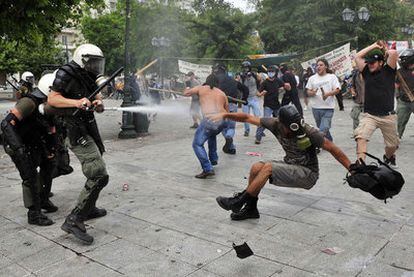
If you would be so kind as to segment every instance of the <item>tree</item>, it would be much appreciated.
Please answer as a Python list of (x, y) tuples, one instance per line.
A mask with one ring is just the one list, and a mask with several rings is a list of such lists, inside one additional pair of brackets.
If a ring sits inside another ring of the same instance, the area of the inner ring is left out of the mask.
[(124, 58), (125, 16), (121, 14), (119, 10), (116, 11), (94, 18), (89, 15), (84, 17), (81, 21), (81, 30), (83, 35), (87, 41), (100, 47), (104, 54), (106, 62), (106, 72), (113, 72), (124, 64)]
[[(283, 52), (305, 52), (310, 49), (319, 47), (354, 38), (356, 35), (358, 38), (358, 44), (360, 48), (378, 39), (390, 39), (394, 38), (399, 29), (401, 14), (401, 10), (404, 9), (406, 15), (412, 14), (413, 8), (396, 0), (346, 0), (342, 1), (330, 0), (317, 0), (313, 1), (303, 0), (262, 0), (257, 6), (258, 18), (262, 27), (260, 35), (265, 45), (266, 51), (274, 53)], [(341, 14), (344, 8), (348, 7), (354, 10), (357, 10), (363, 6), (367, 7), (370, 11), (371, 15), (369, 22), (363, 24), (348, 23), (342, 21)], [(356, 46), (355, 41), (352, 45)]]
[(30, 0), (21, 0), (17, 1), (11, 0), (2, 0), (0, 3), (0, 37), (12, 40), (30, 40), (38, 34), (48, 35), (57, 33), (63, 26), (67, 26), (69, 18), (72, 23), (76, 23), (78, 18), (81, 16), (83, 9), (95, 7), (95, 8), (102, 7), (104, 0), (91, 0), (87, 1), (75, 0), (63, 0), (59, 1), (45, 0), (32, 1)]

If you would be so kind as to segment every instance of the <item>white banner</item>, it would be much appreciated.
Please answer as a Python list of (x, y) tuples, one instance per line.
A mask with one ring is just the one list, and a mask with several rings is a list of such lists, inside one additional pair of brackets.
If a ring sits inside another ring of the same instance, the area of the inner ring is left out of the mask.
[(178, 59), (178, 64), (179, 70), (181, 73), (186, 74), (191, 71), (192, 72), (203, 82), (206, 80), (207, 76), (211, 74), (212, 70), (212, 66), (211, 65), (199, 64), (190, 63), (185, 61), (179, 60)]
[(302, 66), (305, 70), (309, 67), (313, 68), (314, 71), (316, 71), (316, 61), (320, 58), (324, 58), (328, 61), (330, 68), (338, 77), (343, 78), (347, 74), (352, 73), (352, 68), (350, 48), (350, 43), (348, 43), (332, 51), (320, 56), (302, 63)]
[(408, 48), (409, 48), (409, 42), (407, 41), (387, 41), (388, 47), (389, 49), (392, 48), (396, 49), (399, 53)]

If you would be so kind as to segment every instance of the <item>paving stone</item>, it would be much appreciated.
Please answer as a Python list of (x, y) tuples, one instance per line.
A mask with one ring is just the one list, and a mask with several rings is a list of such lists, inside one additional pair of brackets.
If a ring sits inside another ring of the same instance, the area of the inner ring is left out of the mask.
[(395, 266), (395, 267), (404, 268), (408, 271), (414, 272), (414, 254), (413, 247), (408, 244), (399, 244), (393, 241), (392, 241), (377, 255), (377, 260), (382, 263)]
[(12, 264), (2, 268), (0, 268), (0, 276), (15, 277), (13, 276), (19, 277), (24, 276), (30, 273), (22, 267), (14, 263), (15, 264)]
[(385, 276), (399, 276), (410, 277), (414, 277), (414, 272), (401, 269), (385, 264), (378, 262), (374, 262), (370, 264), (361, 272), (362, 273), (358, 276), (363, 277)]

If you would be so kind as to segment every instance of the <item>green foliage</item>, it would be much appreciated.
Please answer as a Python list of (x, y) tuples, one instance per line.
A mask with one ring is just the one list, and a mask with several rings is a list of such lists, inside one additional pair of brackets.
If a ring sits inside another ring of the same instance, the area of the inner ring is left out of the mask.
[(22, 40), (29, 41), (40, 34), (45, 35), (55, 34), (62, 26), (66, 26), (69, 18), (74, 23), (82, 15), (82, 10), (86, 7), (99, 7), (103, 5), (103, 0), (91, 0), (87, 1), (75, 0), (62, 0), (58, 1), (48, 0), (39, 0), (35, 1), (29, 0), (2, 0), (0, 3), (0, 36), (12, 40)]
[[(358, 44), (359, 48), (371, 43), (378, 39), (397, 39), (402, 37), (397, 35), (403, 22), (412, 22), (413, 16), (413, 7), (398, 0), (346, 0), (342, 1), (332, 0), (262, 0), (258, 6), (258, 18), (261, 26), (260, 34), (265, 46), (266, 51), (274, 53), (283, 52), (294, 52), (292, 51), (304, 52), (310, 49), (356, 37), (358, 37)], [(367, 23), (363, 23), (356, 19), (354, 23), (349, 23), (342, 20), (342, 10), (347, 7), (356, 11), (363, 6), (367, 7), (370, 11), (371, 17)], [(352, 46), (356, 47), (356, 42), (354, 41)]]
[(43, 70), (42, 65), (47, 64), (52, 64), (61, 63), (63, 59), (61, 52), (53, 38), (54, 37), (40, 35), (32, 36), (31, 42), (24, 42), (0, 40), (0, 72), (11, 73), (22, 71), (31, 71), (38, 77)]
[(102, 15), (96, 18), (93, 18), (89, 16), (85, 16), (81, 21), (81, 30), (83, 35), (88, 42), (99, 46), (104, 53), (106, 60), (106, 72), (113, 72), (121, 66), (124, 62), (124, 42), (125, 16), (118, 11), (116, 11), (111, 13)]

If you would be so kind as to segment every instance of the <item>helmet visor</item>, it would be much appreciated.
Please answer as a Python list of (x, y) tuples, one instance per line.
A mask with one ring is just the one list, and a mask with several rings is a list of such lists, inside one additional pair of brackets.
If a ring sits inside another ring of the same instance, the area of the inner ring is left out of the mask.
[(100, 75), (104, 74), (105, 66), (105, 58), (103, 57), (93, 56), (89, 56), (87, 60), (87, 61), (84, 62), (86, 70), (96, 75)]

